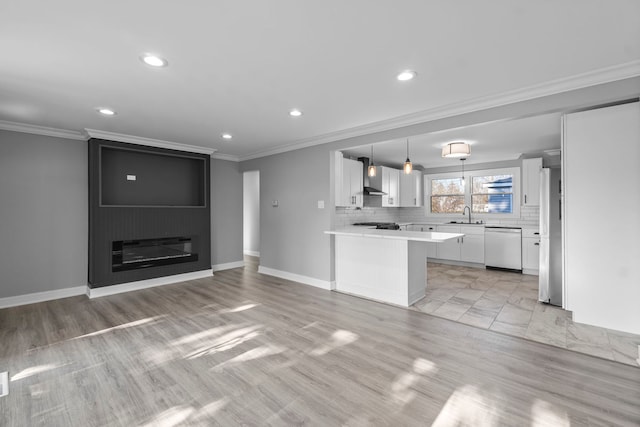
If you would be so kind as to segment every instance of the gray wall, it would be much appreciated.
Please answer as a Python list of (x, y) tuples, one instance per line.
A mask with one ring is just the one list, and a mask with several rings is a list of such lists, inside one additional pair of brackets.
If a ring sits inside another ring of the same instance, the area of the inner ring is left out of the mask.
[(243, 176), (238, 163), (234, 162), (216, 159), (211, 159), (211, 241), (212, 257), (211, 264), (215, 265), (243, 261), (243, 240), (242, 236), (243, 218)]
[(260, 250), (260, 178), (259, 171), (248, 171), (243, 174), (243, 252), (258, 253)]
[[(334, 211), (330, 197), (330, 152), (325, 145), (313, 147), (243, 162), (241, 166), (243, 170), (260, 170), (260, 265), (278, 270), (327, 281), (331, 280), (332, 274), (331, 268), (332, 258), (330, 236), (322, 233), (331, 228), (330, 219)], [(317, 204), (320, 199), (325, 202), (325, 209), (318, 209)], [(278, 207), (271, 206), (274, 200), (278, 200)]]
[(0, 130), (0, 228), (0, 298), (87, 285), (88, 244), (88, 158), (86, 142)]

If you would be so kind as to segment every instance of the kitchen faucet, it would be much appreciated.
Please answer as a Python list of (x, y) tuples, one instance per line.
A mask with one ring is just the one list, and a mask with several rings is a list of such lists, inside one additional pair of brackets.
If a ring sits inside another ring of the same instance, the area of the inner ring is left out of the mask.
[(463, 211), (462, 215), (464, 216), (467, 209), (469, 210), (468, 216), (469, 214), (469, 219), (468, 223), (471, 224), (471, 210), (469, 206), (465, 206), (463, 210)]

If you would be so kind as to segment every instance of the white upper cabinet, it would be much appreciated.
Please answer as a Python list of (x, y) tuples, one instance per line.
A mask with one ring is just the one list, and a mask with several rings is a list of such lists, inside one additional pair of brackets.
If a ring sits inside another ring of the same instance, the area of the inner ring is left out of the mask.
[(539, 206), (540, 202), (540, 171), (542, 167), (542, 158), (534, 158), (532, 159), (523, 159), (522, 173), (523, 181), (522, 189), (523, 187), (522, 206)]
[(376, 176), (370, 178), (370, 186), (379, 189), (386, 194), (381, 197), (381, 207), (399, 207), (400, 199), (400, 170), (399, 170), (384, 166), (377, 166), (377, 172)]
[(382, 183), (382, 191), (388, 194), (382, 196), (382, 207), (399, 207), (399, 178), (400, 172), (399, 170), (387, 167), (381, 167)]
[(335, 163), (335, 205), (341, 207), (363, 207), (363, 163), (355, 160), (347, 159), (343, 158), (341, 152), (336, 152)]
[(400, 178), (400, 196), (399, 207), (418, 207), (423, 206), (422, 183), (422, 172), (414, 170), (411, 174), (406, 174), (401, 170), (399, 174)]

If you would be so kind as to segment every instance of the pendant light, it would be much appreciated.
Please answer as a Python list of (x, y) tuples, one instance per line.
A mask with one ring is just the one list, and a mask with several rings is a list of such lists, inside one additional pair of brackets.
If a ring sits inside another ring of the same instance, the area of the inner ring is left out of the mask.
[(460, 158), (460, 159), (462, 163), (462, 178), (461, 176), (462, 181), (462, 185), (464, 188), (465, 184), (464, 167), (464, 161), (467, 159), (463, 157), (464, 158)]
[(376, 167), (374, 163), (373, 150), (373, 144), (371, 147), (371, 162), (368, 168), (368, 170), (367, 172), (369, 177), (375, 177), (377, 172)]
[(407, 156), (406, 160), (404, 164), (404, 173), (407, 174), (411, 174), (412, 170), (412, 164), (409, 157), (409, 143), (408, 138), (406, 144), (407, 152)]

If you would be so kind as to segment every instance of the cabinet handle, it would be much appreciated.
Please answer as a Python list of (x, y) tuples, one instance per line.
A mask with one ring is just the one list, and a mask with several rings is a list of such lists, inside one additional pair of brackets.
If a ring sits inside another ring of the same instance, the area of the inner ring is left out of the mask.
[(527, 196), (525, 193), (524, 198), (524, 202), (526, 205), (527, 201)]
[(540, 244), (541, 243), (538, 242), (534, 243), (534, 245), (539, 246)]
[(532, 233), (535, 235), (539, 235), (541, 233), (537, 232)]
[(417, 205), (417, 198), (414, 198), (414, 200), (413, 204), (416, 205)]

